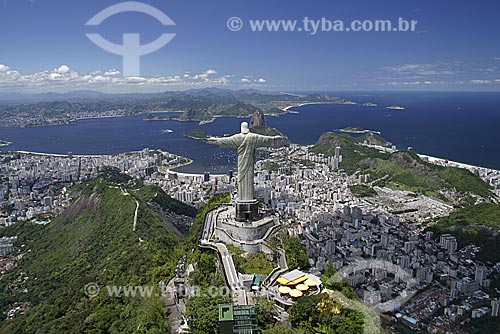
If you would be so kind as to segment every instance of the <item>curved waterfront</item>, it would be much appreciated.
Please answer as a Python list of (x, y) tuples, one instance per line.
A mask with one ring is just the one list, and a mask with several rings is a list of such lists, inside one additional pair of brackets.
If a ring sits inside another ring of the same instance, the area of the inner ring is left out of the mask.
[[(377, 93), (335, 94), (358, 102), (358, 105), (309, 105), (293, 108), (296, 112), (277, 117), (268, 117), (268, 123), (288, 136), (292, 141), (302, 144), (314, 144), (322, 132), (342, 129), (351, 125), (382, 132), (383, 137), (392, 142), (400, 148), (411, 146), (420, 153), (475, 165), (500, 169), (500, 93)], [(183, 155), (193, 160), (193, 164), (177, 169), (187, 173), (199, 173), (207, 171), (215, 173), (225, 172), (235, 167), (235, 155), (232, 151), (185, 137), (183, 134), (192, 129), (201, 129), (213, 135), (222, 135), (238, 131), (242, 118), (217, 118), (216, 122), (200, 125), (196, 122), (160, 121), (144, 121), (144, 114), (131, 117), (80, 120), (75, 124), (21, 128), (0, 128), (0, 140), (12, 142), (10, 146), (0, 147), (0, 150), (19, 150), (58, 154), (68, 153), (91, 155), (120, 153), (140, 150), (147, 147)], [(385, 106), (396, 105), (404, 106), (406, 110), (390, 110)], [(377, 103), (377, 107), (362, 107), (362, 103)], [(167, 128), (174, 132), (168, 133)]]

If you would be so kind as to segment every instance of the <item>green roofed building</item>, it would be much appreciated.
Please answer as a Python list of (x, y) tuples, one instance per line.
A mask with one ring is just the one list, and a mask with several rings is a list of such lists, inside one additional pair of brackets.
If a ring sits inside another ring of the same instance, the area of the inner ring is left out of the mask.
[(219, 334), (258, 334), (258, 325), (254, 306), (247, 306), (249, 305), (240, 306), (229, 304), (221, 304), (219, 307)]
[(233, 305), (229, 304), (222, 304), (220, 305), (219, 306), (219, 333), (222, 334), (233, 334), (234, 320), (233, 309)]

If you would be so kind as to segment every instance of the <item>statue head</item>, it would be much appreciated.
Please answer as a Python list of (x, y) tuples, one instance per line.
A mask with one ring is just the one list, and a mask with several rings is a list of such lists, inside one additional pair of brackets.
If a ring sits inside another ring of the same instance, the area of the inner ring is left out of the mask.
[(251, 131), (249, 131), (249, 126), (247, 122), (242, 122), (241, 125), (241, 133), (243, 134), (247, 134)]

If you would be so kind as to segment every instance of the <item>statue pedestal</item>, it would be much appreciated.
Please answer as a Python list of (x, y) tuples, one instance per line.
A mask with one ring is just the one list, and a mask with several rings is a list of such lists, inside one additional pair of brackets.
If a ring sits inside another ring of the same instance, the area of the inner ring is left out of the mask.
[(257, 253), (259, 252), (272, 253), (267, 243), (271, 236), (279, 230), (280, 226), (278, 217), (264, 217), (257, 220), (240, 222), (236, 220), (236, 209), (232, 206), (220, 207), (216, 216), (215, 238), (224, 243), (234, 245), (249, 253)]
[(257, 221), (261, 218), (258, 212), (258, 200), (246, 201), (239, 201), (237, 200), (235, 204), (236, 210), (235, 220), (239, 222), (248, 222)]

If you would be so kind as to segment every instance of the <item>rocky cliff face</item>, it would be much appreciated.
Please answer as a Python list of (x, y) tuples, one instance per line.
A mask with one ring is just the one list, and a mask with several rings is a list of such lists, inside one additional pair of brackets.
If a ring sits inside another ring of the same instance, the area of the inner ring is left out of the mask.
[(252, 116), (249, 126), (251, 129), (256, 128), (263, 128), (268, 126), (267, 123), (265, 116), (261, 111), (256, 111)]
[(193, 109), (188, 109), (177, 118), (182, 121), (193, 120), (204, 120), (209, 119), (212, 117), (207, 112), (203, 111), (197, 111)]
[(290, 145), (291, 141), (284, 135), (278, 130), (274, 128), (270, 128), (267, 123), (265, 116), (261, 111), (258, 111), (253, 114), (249, 126), (252, 132), (263, 135), (268, 136), (275, 136), (279, 135), (284, 138), (273, 143), (270, 147), (273, 148), (277, 148)]

